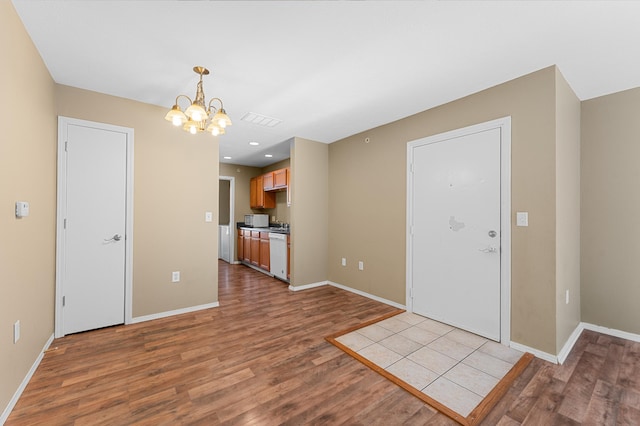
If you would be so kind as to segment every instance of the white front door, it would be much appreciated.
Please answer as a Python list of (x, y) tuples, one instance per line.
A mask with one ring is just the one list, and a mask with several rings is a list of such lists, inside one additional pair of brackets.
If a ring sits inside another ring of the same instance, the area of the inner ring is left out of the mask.
[(127, 233), (128, 175), (127, 170), (131, 130), (87, 122), (60, 120), (62, 140), (58, 142), (65, 144), (58, 153), (63, 157), (59, 163), (64, 175), (59, 186), (59, 212), (62, 216), (62, 227), (59, 231), (58, 291), (61, 298), (61, 335), (125, 323), (125, 301), (127, 277)]
[(446, 134), (412, 142), (409, 146), (413, 172), (410, 176), (410, 233), (409, 237), (410, 267), (409, 274), (412, 311), (497, 341), (501, 341), (501, 248), (502, 233), (501, 216), (501, 127), (481, 128), (476, 127), (460, 134)]

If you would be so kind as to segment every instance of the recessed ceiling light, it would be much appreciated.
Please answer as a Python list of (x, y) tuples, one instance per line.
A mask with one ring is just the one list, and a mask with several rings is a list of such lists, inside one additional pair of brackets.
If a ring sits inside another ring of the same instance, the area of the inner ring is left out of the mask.
[(228, 156), (224, 156), (223, 158), (227, 160), (229, 160), (233, 158), (229, 156)]
[(259, 142), (249, 142), (249, 145), (256, 146), (260, 145), (259, 144)]
[(273, 156), (272, 154), (265, 154), (265, 157), (270, 158), (274, 157)]

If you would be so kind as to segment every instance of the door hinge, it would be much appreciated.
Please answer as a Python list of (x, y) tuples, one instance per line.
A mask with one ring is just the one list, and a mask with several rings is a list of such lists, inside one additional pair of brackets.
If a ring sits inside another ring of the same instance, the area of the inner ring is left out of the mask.
[(410, 173), (414, 173), (414, 164), (412, 161), (410, 164)]
[(66, 303), (66, 296), (63, 296), (62, 299), (62, 306), (64, 307)]
[(411, 286), (409, 289), (409, 296), (412, 300), (413, 298), (413, 289)]
[(68, 152), (68, 141), (65, 141), (65, 146), (64, 148), (65, 152)]
[(66, 217), (63, 221), (63, 229), (66, 229), (67, 227), (67, 221)]

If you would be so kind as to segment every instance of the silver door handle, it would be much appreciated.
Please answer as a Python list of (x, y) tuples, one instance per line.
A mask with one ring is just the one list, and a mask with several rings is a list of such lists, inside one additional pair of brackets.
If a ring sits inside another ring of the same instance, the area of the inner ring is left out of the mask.
[(493, 247), (489, 246), (483, 249), (477, 249), (480, 251), (484, 253), (495, 253), (498, 251), (496, 247)]
[(120, 241), (122, 237), (118, 234), (115, 234), (114, 236), (109, 239), (104, 239), (105, 242), (118, 241)]

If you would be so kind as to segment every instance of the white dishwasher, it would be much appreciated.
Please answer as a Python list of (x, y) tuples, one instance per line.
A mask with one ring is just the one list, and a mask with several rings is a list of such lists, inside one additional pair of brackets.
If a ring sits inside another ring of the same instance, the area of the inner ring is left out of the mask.
[(287, 281), (287, 235), (279, 233), (269, 233), (270, 247), (270, 272), (277, 278)]

